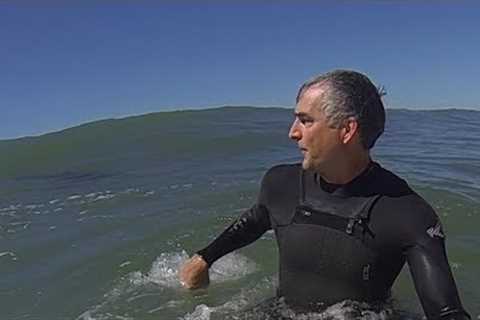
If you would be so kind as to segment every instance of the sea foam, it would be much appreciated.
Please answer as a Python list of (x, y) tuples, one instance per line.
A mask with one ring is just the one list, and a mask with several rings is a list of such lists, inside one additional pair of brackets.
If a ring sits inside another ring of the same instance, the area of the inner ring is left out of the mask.
[[(186, 262), (189, 257), (185, 251), (180, 252), (161, 253), (153, 263), (151, 269), (145, 274), (139, 271), (133, 272), (130, 276), (131, 283), (138, 285), (149, 283), (154, 283), (164, 287), (175, 288), (180, 288), (181, 285), (178, 279), (178, 271), (182, 264)], [(255, 271), (256, 267), (254, 262), (239, 253), (232, 253), (225, 256), (212, 265), (210, 272), (211, 281), (220, 282), (239, 279)]]

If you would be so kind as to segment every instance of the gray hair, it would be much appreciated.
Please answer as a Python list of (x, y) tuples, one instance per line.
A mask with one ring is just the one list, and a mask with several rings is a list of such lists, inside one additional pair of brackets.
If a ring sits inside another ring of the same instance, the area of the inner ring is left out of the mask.
[(325, 114), (329, 125), (332, 127), (339, 127), (343, 121), (351, 117), (355, 118), (359, 125), (360, 138), (363, 146), (367, 149), (371, 149), (384, 130), (385, 118), (385, 110), (381, 98), (385, 93), (384, 88), (377, 89), (368, 77), (358, 72), (347, 70), (335, 70), (318, 76), (304, 83), (299, 90), (296, 99), (297, 104), (308, 89), (313, 87), (326, 85), (328, 87), (326, 104), (320, 106)]

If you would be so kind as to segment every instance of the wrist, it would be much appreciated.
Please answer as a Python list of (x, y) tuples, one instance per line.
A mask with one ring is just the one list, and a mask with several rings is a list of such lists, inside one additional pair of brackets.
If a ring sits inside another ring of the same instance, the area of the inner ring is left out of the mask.
[(210, 258), (206, 249), (202, 249), (204, 250), (197, 251), (194, 256), (199, 256), (207, 265), (209, 269), (215, 260), (210, 260)]
[(194, 262), (200, 263), (206, 265), (208, 267), (209, 267), (208, 263), (205, 260), (200, 254), (197, 253), (193, 255), (191, 259)]

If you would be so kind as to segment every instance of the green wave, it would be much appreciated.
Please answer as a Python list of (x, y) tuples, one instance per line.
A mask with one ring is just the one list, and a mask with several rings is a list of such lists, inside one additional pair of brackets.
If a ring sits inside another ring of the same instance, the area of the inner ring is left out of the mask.
[[(278, 135), (286, 132), (291, 111), (277, 108), (233, 107), (223, 107), (213, 109), (161, 112), (129, 117), (121, 119), (110, 119), (92, 122), (64, 130), (35, 137), (29, 137), (11, 140), (0, 141), (0, 152), (3, 156), (0, 160), (0, 178), (6, 178), (55, 175), (67, 172), (80, 172), (84, 173), (107, 172), (114, 168), (120, 168), (145, 161), (156, 161), (186, 156), (202, 156), (211, 154), (228, 155), (233, 153), (253, 151), (274, 143), (278, 144)], [(278, 130), (262, 127), (262, 119), (269, 119), (269, 125), (272, 118), (279, 118)]]

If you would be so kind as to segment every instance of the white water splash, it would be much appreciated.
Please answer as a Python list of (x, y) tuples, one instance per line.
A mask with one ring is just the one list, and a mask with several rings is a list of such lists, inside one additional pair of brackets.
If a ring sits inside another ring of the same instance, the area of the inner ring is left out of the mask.
[[(178, 269), (189, 257), (185, 251), (173, 252), (161, 253), (153, 263), (149, 271), (145, 273), (138, 271), (130, 273), (114, 288), (104, 295), (104, 300), (78, 316), (76, 320), (91, 320), (118, 319), (126, 315), (119, 315), (112, 311), (117, 305), (130, 304), (135, 304), (139, 300), (147, 299), (158, 296), (159, 301), (164, 294), (164, 288), (174, 289), (173, 299), (151, 308), (146, 313), (153, 314), (162, 310), (174, 308), (180, 308), (185, 301), (185, 292), (180, 283), (178, 276)], [(213, 281), (220, 282), (237, 279), (254, 271), (256, 267), (254, 263), (242, 255), (237, 253), (230, 254), (217, 261), (212, 267), (211, 272), (211, 277)], [(252, 297), (252, 293), (248, 292), (243, 296), (239, 296), (226, 304), (221, 306), (224, 310), (237, 310), (246, 304), (243, 302), (248, 297)], [(199, 311), (187, 319), (209, 319), (209, 307), (197, 307)], [(154, 284), (159, 285), (161, 290), (155, 289), (152, 291), (150, 284)], [(118, 267), (121, 268), (131, 264), (130, 261), (125, 261)], [(181, 296), (179, 299), (175, 296)]]
[(212, 265), (210, 272), (210, 276), (213, 281), (223, 282), (230, 280), (235, 280), (243, 277), (254, 272), (256, 268), (255, 263), (246, 257), (238, 253), (234, 252), (227, 255), (220, 259)]
[(177, 270), (182, 263), (188, 259), (188, 255), (184, 251), (180, 253), (162, 253), (153, 263), (149, 272), (145, 274), (139, 271), (133, 272), (130, 276), (130, 282), (135, 285), (143, 285), (147, 283), (155, 283), (167, 287), (180, 287), (180, 285), (177, 276)]
[(11, 260), (16, 261), (18, 260), (18, 258), (14, 252), (8, 251), (4, 251), (6, 252), (0, 252), (0, 257), (5, 257), (10, 256)]
[[(210, 307), (204, 304), (197, 305), (193, 312), (189, 313), (178, 319), (183, 320), (209, 320), (211, 315), (218, 315), (222, 318), (228, 317), (230, 315), (240, 312), (248, 307), (256, 304), (260, 301), (264, 300), (266, 292), (272, 292), (266, 295), (273, 295), (273, 291), (278, 285), (276, 276), (273, 276), (264, 278), (260, 281), (252, 288), (244, 288), (237, 294), (232, 297), (226, 302), (221, 305)], [(258, 320), (268, 319), (266, 318), (258, 318)], [(267, 318), (271, 320), (276, 318)], [(234, 317), (233, 319), (238, 319)]]
[(14, 211), (20, 208), (21, 206), (21, 204), (16, 204), (18, 205), (9, 205), (8, 207), (0, 208), (0, 212), (10, 211)]
[[(180, 288), (181, 285), (178, 279), (178, 271), (180, 267), (189, 257), (185, 251), (180, 252), (168, 253), (162, 253), (153, 263), (150, 271), (145, 274), (139, 271), (133, 272), (130, 276), (131, 283), (138, 285), (142, 285), (148, 283), (154, 283), (165, 287), (174, 288)], [(237, 253), (231, 253), (220, 259), (211, 266), (210, 273), (210, 277), (212, 281), (221, 282), (238, 279), (252, 273), (255, 269), (255, 263), (242, 255)]]
[(203, 304), (199, 305), (198, 305), (192, 313), (186, 315), (181, 319), (184, 320), (210, 320), (210, 316), (211, 314), (215, 309), (216, 308), (211, 308)]
[(377, 310), (366, 303), (357, 302), (348, 300), (343, 301), (328, 307), (322, 312), (297, 313), (288, 306), (282, 298), (262, 303), (242, 313), (241, 310), (252, 304), (252, 297), (248, 296), (255, 293), (251, 291), (247, 291), (235, 296), (225, 304), (215, 307), (210, 307), (204, 304), (197, 305), (193, 312), (187, 314), (180, 320), (209, 320), (212, 315), (226, 319), (237, 319), (260, 320), (268, 319), (287, 320), (386, 320), (392, 317), (393, 310), (389, 308), (385, 308)]
[(113, 198), (116, 196), (113, 194), (109, 193), (105, 195), (98, 195), (95, 199), (91, 200), (94, 202), (102, 200), (108, 200)]
[(293, 319), (298, 320), (323, 320), (327, 319), (336, 320), (347, 320), (351, 319), (366, 320), (386, 320), (392, 315), (393, 311), (389, 308), (385, 308), (377, 311), (372, 308), (369, 304), (347, 300), (343, 301), (328, 307), (325, 311), (318, 313), (311, 313), (295, 315)]
[(87, 311), (77, 317), (77, 320), (134, 320), (134, 318), (117, 315), (108, 314), (104, 315), (95, 315), (95, 317), (93, 317), (91, 311)]
[(126, 261), (122, 263), (118, 266), (121, 268), (122, 268), (131, 264), (131, 261)]

